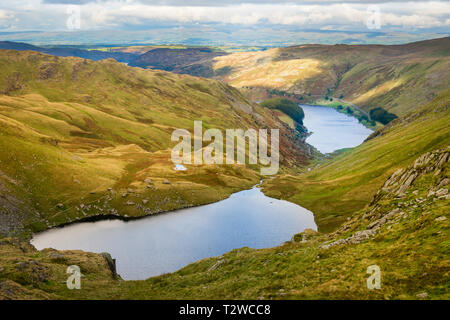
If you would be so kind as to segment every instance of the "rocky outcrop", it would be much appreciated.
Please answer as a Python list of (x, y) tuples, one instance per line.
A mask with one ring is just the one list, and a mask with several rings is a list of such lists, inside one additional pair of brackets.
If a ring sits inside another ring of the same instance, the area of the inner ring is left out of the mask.
[[(357, 244), (374, 237), (379, 229), (387, 224), (394, 223), (399, 221), (408, 217), (407, 209), (409, 213), (413, 209), (421, 208), (427, 201), (430, 202), (441, 199), (449, 200), (448, 187), (450, 180), (447, 176), (447, 168), (450, 157), (450, 147), (426, 153), (415, 160), (413, 164), (405, 168), (395, 171), (386, 181), (374, 197), (371, 203), (362, 213), (341, 226), (337, 231), (330, 235), (330, 240), (321, 245), (321, 248), (326, 249), (339, 245)], [(415, 181), (426, 174), (431, 174), (434, 178), (434, 182), (428, 192), (427, 197), (418, 197), (418, 190), (411, 191)], [(397, 200), (397, 208), (386, 210), (380, 203), (386, 200), (393, 200)], [(340, 238), (344, 233), (354, 230), (353, 234), (344, 238)], [(406, 201), (402, 200), (408, 193), (414, 197)], [(445, 215), (436, 219), (437, 222), (446, 220)], [(365, 230), (360, 230), (361, 226), (365, 226)]]
[(11, 190), (11, 186), (17, 185), (17, 182), (16, 182), (1, 171), (0, 172), (0, 236), (6, 236), (18, 234), (22, 232), (24, 228), (23, 225), (25, 218), (24, 210), (28, 207), (25, 203), (16, 197), (12, 195)]
[[(411, 165), (404, 169), (400, 169), (396, 171), (389, 177), (375, 196), (371, 204), (371, 205), (385, 197), (394, 195), (399, 197), (403, 196), (405, 192), (414, 182), (419, 177), (433, 172), (435, 176), (439, 175), (449, 160), (450, 156), (450, 147), (448, 147), (443, 149), (426, 153), (421, 156)], [(449, 180), (448, 178), (444, 178), (438, 185), (446, 185), (445, 181)]]
[(219, 267), (226, 262), (224, 261), (226, 260), (222, 259), (218, 261), (215, 264), (209, 268), (208, 271), (213, 271)]
[(371, 229), (367, 230), (364, 230), (355, 232), (353, 235), (347, 238), (337, 240), (333, 242), (326, 244), (321, 245), (321, 248), (326, 249), (327, 249), (334, 246), (342, 244), (357, 244), (361, 242), (369, 239), (375, 235), (375, 230)]

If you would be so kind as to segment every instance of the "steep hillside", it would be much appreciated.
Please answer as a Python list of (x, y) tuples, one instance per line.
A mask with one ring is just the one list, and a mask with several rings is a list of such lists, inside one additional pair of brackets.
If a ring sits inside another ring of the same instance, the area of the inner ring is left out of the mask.
[(218, 78), (238, 88), (242, 88), (247, 95), (256, 101), (279, 95), (289, 97), (300, 102), (314, 102), (325, 97), (337, 99), (343, 103), (348, 102), (356, 105), (367, 111), (376, 107), (381, 107), (397, 115), (403, 115), (435, 97), (441, 92), (449, 87), (450, 71), (450, 38), (446, 38), (430, 40), (400, 45), (303, 45), (256, 52), (240, 52), (215, 58), (214, 71), (222, 75)]
[(396, 119), (386, 126), (373, 133), (361, 146), (340, 153), (333, 159), (319, 164), (309, 172), (299, 175), (286, 175), (277, 177), (263, 185), (264, 191), (267, 195), (288, 200), (300, 204), (313, 212), (320, 231), (327, 232), (334, 230), (348, 218), (368, 204), (387, 177), (398, 169), (411, 163), (415, 158), (424, 153), (450, 145), (450, 90), (440, 96), (424, 106), (402, 118)]
[(262, 107), (278, 111), (277, 115), (280, 120), (288, 124), (292, 128), (296, 128), (297, 131), (302, 132), (307, 132), (307, 129), (303, 125), (304, 114), (303, 109), (296, 104), (296, 103), (286, 99), (280, 98), (272, 98), (264, 101), (260, 104)]
[(111, 59), (97, 62), (78, 58), (62, 58), (29, 51), (0, 50), (0, 234), (20, 234), (94, 216), (120, 216), (128, 218), (215, 201), (226, 197), (231, 193), (256, 184), (260, 180), (259, 170), (241, 165), (205, 166), (187, 165), (187, 171), (176, 171), (170, 159), (171, 133), (178, 128), (193, 129), (193, 120), (202, 120), (205, 128), (280, 128), (282, 140), (280, 148), (282, 166), (303, 165), (308, 159), (309, 147), (303, 142), (300, 134), (275, 118), (271, 111), (250, 103), (235, 89), (220, 82), (164, 72), (128, 67)]

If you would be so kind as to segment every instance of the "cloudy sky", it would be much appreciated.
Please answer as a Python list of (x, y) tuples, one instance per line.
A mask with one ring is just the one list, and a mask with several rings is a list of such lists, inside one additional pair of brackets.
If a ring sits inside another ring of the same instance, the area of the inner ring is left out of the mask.
[(365, 28), (380, 28), (388, 31), (415, 30), (437, 30), (444, 31), (450, 29), (450, 1), (380, 1), (348, 0), (343, 2), (335, 0), (303, 1), (298, 0), (284, 1), (250, 0), (243, 1), (231, 0), (220, 0), (216, 1), (204, 0), (184, 1), (176, 0), (28, 0), (16, 0), (12, 1), (0, 1), (0, 31), (38, 30), (43, 31), (62, 31), (71, 27), (83, 30), (128, 29), (144, 29), (160, 24), (203, 24), (201, 23), (252, 25), (262, 24), (266, 25), (270, 24), (296, 26), (313, 29), (361, 30)]
[[(209, 39), (225, 39), (221, 42), (239, 38), (241, 34), (249, 33), (241, 42), (258, 37), (261, 29), (269, 33), (274, 42), (279, 31), (286, 32), (283, 36), (290, 37), (295, 43), (300, 39), (299, 32), (328, 32), (332, 30), (339, 32), (375, 32), (387, 34), (394, 38), (401, 34), (413, 34), (416, 38), (399, 37), (395, 42), (448, 35), (450, 28), (450, 1), (424, 1), (348, 0), (344, 1), (330, 0), (283, 0), (279, 1), (257, 0), (196, 0), (192, 1), (170, 0), (1, 0), (0, 4), (0, 39), (9, 40), (23, 40), (39, 42), (36, 38), (16, 38), (5, 35), (12, 32), (37, 31), (48, 33), (75, 31), (83, 33), (82, 39), (86, 39), (86, 32), (95, 33), (114, 30), (118, 33), (111, 33), (111, 38), (128, 31), (137, 35), (135, 41), (145, 41), (147, 36), (137, 33), (146, 30), (156, 39), (162, 33), (154, 30), (166, 30), (174, 40), (183, 42), (185, 38), (196, 39), (205, 34), (209, 34)], [(182, 35), (175, 30), (187, 30), (191, 30)], [(332, 42), (333, 38), (329, 36), (323, 42)], [(350, 41), (368, 41), (351, 37)], [(125, 40), (130, 36), (126, 35), (117, 41)], [(62, 36), (58, 40), (61, 44), (66, 36)], [(48, 37), (42, 41), (51, 41)], [(303, 41), (309, 41), (306, 36)], [(264, 38), (257, 43), (263, 43)], [(339, 41), (348, 39), (343, 37)]]

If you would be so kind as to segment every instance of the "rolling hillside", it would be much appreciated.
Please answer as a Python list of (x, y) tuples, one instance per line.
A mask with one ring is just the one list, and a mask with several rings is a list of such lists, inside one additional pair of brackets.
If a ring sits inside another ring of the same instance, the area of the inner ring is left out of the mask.
[(285, 97), (301, 103), (335, 104), (339, 103), (345, 106), (353, 105), (368, 113), (372, 109), (380, 107), (398, 116), (404, 115), (409, 111), (431, 100), (444, 90), (449, 87), (450, 53), (450, 37), (398, 45), (318, 45), (314, 44), (270, 49), (262, 51), (238, 52), (229, 53), (219, 49), (205, 48), (175, 47), (110, 48), (110, 50), (87, 50), (68, 48), (42, 48), (22, 43), (0, 42), (0, 49), (33, 50), (59, 56), (76, 56), (95, 60), (111, 58), (128, 63), (132, 66), (170, 71), (176, 73), (219, 79), (243, 91), (250, 100), (259, 101), (273, 97)]
[[(96, 62), (77, 58), (62, 58), (29, 51), (0, 50), (0, 299), (232, 299), (449, 299), (449, 198), (450, 92), (444, 85), (448, 84), (448, 52), (444, 51), (449, 39), (429, 41), (425, 51), (423, 43), (389, 47), (375, 46), (366, 52), (377, 66), (390, 64), (392, 74), (376, 68), (383, 77), (374, 82), (367, 61), (358, 63), (364, 47), (336, 46), (356, 64), (345, 73), (334, 91), (318, 92), (332, 96), (347, 88), (343, 98), (350, 100), (349, 92), (377, 87), (386, 81), (403, 79), (403, 85), (373, 95), (366, 101), (390, 101), (382, 107), (400, 116), (372, 134), (362, 145), (350, 150), (343, 150), (324, 158), (313, 158), (313, 151), (303, 142), (304, 136), (281, 120), (281, 111), (250, 103), (237, 89), (217, 81), (159, 71), (128, 67), (111, 59)], [(319, 231), (306, 230), (279, 247), (256, 250), (248, 248), (236, 249), (219, 257), (203, 259), (176, 272), (140, 281), (122, 281), (110, 266), (110, 256), (79, 251), (36, 250), (28, 241), (30, 233), (75, 221), (100, 217), (120, 217), (126, 219), (219, 200), (238, 190), (252, 186), (261, 179), (257, 167), (235, 166), (187, 166), (187, 171), (175, 171), (170, 160), (170, 134), (174, 128), (192, 128), (193, 120), (203, 120), (205, 127), (230, 128), (280, 127), (282, 161), (285, 171), (275, 178), (266, 180), (261, 187), (267, 195), (297, 203), (314, 212)], [(250, 94), (282, 93), (285, 88), (274, 85), (287, 79), (298, 85), (307, 86), (308, 81), (294, 82), (282, 67), (286, 60), (308, 73), (305, 79), (314, 79), (309, 88), (326, 88), (334, 73), (324, 61), (335, 55), (324, 50), (335, 46), (319, 46), (324, 56), (320, 63), (316, 46), (307, 46), (318, 61), (296, 61), (287, 54), (274, 71), (280, 77), (268, 87), (242, 86)], [(67, 265), (78, 264), (83, 272), (83, 290), (66, 290)], [(367, 265), (379, 265), (382, 272), (382, 290), (367, 290)], [(269, 76), (273, 65), (272, 54), (284, 48), (255, 53), (267, 57), (268, 68), (262, 70)], [(296, 175), (286, 168), (307, 165), (313, 168)], [(353, 77), (361, 77), (359, 90), (350, 86)], [(225, 78), (234, 71), (221, 66)], [(255, 59), (255, 69), (264, 64), (264, 59)], [(302, 56), (306, 49), (297, 47)], [(216, 59), (228, 59), (233, 54)]]
[(78, 58), (62, 58), (29, 51), (0, 50), (0, 214), (0, 234), (23, 234), (94, 216), (119, 216), (127, 218), (216, 201), (236, 191), (256, 184), (260, 178), (258, 168), (239, 165), (215, 166), (188, 166), (188, 171), (175, 171), (170, 159), (171, 133), (176, 128), (193, 129), (193, 120), (202, 120), (205, 128), (280, 128), (283, 141), (280, 147), (282, 165), (289, 167), (306, 163), (311, 149), (302, 142), (302, 135), (278, 120), (271, 111), (250, 103), (235, 89), (220, 82), (164, 72), (128, 67), (111, 59), (97, 62)]

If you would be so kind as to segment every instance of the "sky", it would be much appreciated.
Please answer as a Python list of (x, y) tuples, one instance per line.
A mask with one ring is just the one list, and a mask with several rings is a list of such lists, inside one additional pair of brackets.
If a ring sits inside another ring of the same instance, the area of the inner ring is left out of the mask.
[(400, 33), (429, 36), (439, 34), (448, 35), (450, 28), (450, 1), (420, 1), (348, 0), (344, 1), (330, 0), (308, 1), (292, 0), (288, 1), (248, 0), (244, 1), (230, 0), (196, 0), (192, 1), (170, 0), (23, 0), (0, 0), (0, 33), (32, 31), (51, 32), (89, 32), (111, 30), (125, 32), (161, 29), (179, 30), (188, 29), (197, 31), (192, 34), (188, 32), (190, 37), (201, 34), (204, 29), (205, 34), (214, 30), (211, 36), (241, 30), (243, 34), (249, 30), (264, 30), (290, 32), (330, 31), (361, 32), (380, 32), (394, 36)]

